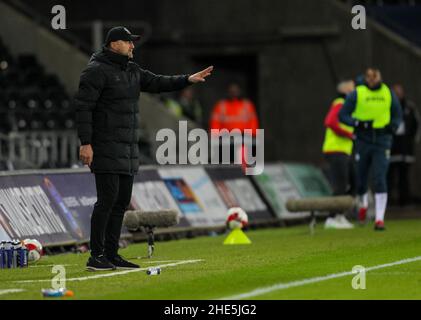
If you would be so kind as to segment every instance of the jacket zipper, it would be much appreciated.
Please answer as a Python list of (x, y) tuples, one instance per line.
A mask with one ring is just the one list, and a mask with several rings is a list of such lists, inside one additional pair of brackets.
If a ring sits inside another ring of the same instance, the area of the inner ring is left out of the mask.
[[(133, 104), (132, 113), (133, 111), (132, 116), (133, 120), (132, 127), (132, 143), (130, 145), (130, 167), (131, 169), (132, 161), (132, 148), (135, 142), (135, 109), (136, 103)], [(134, 167), (130, 172), (130, 173), (134, 173)]]
[[(132, 107), (132, 128), (131, 126), (132, 134), (132, 140), (130, 144), (129, 145), (130, 150), (129, 153), (129, 174), (133, 174), (134, 172), (133, 168), (132, 167), (132, 146), (134, 142), (135, 138), (134, 136), (135, 114), (135, 109), (133, 106), (136, 105), (135, 102)], [(127, 75), (128, 81), (130, 86), (131, 80), (131, 75), (130, 70), (128, 70)]]

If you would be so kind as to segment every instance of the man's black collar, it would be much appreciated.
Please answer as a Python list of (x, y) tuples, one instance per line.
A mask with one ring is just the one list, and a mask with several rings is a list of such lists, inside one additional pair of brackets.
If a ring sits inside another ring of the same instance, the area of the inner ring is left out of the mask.
[(109, 48), (105, 47), (103, 47), (103, 51), (107, 59), (113, 63), (117, 64), (120, 66), (124, 69), (126, 68), (129, 61), (130, 60), (128, 56), (119, 54), (110, 50)]

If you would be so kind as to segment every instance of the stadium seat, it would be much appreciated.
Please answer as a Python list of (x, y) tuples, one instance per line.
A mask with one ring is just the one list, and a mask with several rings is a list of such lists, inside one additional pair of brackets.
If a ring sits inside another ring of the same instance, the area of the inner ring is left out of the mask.
[(44, 69), (39, 63), (35, 55), (31, 54), (23, 54), (13, 58), (2, 40), (0, 38), (0, 86), (2, 89), (0, 92), (0, 100), (1, 130), (4, 134), (11, 130), (17, 130), (21, 131), (30, 130), (41, 130), (74, 129), (75, 125), (74, 116), (69, 99), (69, 97), (66, 91), (56, 75), (45, 73)]

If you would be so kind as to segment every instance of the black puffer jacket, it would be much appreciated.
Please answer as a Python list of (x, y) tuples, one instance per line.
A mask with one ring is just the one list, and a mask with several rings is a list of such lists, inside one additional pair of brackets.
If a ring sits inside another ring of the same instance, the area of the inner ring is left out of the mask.
[(179, 90), (189, 85), (188, 75), (172, 76), (156, 75), (149, 71), (141, 69), (136, 63), (129, 61), (128, 57), (114, 53), (104, 47), (100, 52), (93, 54), (87, 67), (81, 74), (79, 90), (74, 99), (78, 134), (82, 145), (91, 144), (93, 149), (93, 161), (91, 165), (91, 172), (98, 173), (134, 174), (138, 171), (139, 163), (139, 152), (138, 148), (139, 134), (139, 114), (138, 99), (141, 91), (154, 93)]

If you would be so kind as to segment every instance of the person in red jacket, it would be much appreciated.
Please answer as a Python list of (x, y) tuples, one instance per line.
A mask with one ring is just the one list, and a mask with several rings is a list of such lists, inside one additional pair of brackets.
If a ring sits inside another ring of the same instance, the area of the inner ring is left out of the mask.
[[(352, 179), (354, 175), (352, 156), (354, 135), (353, 128), (340, 123), (339, 118), (339, 113), (345, 100), (346, 95), (352, 92), (355, 87), (354, 82), (352, 80), (339, 83), (337, 88), (338, 94), (337, 98), (332, 103), (330, 109), (325, 119), (324, 124), (326, 128), (325, 138), (323, 146), (323, 153), (329, 166), (329, 179), (335, 196), (344, 195), (350, 192), (351, 187), (353, 186)], [(338, 212), (331, 212), (331, 213), (325, 224), (325, 228), (344, 229), (348, 229), (354, 227), (343, 215)]]
[[(244, 136), (246, 129), (250, 129), (253, 140), (252, 146), (241, 145), (241, 150), (231, 144), (230, 149), (230, 154), (239, 153), (241, 152), (241, 161), (244, 169), (245, 163), (244, 158), (245, 152), (245, 148), (250, 147), (254, 149), (255, 143), (256, 131), (259, 127), (259, 121), (257, 115), (255, 106), (252, 101), (242, 96), (241, 87), (236, 83), (231, 83), (228, 87), (228, 98), (218, 101), (213, 108), (210, 119), (209, 126), (210, 130), (214, 129), (218, 130), (227, 129), (229, 132), (235, 129), (239, 129)], [(219, 154), (221, 160), (221, 148)], [(230, 161), (232, 164), (232, 157)]]

